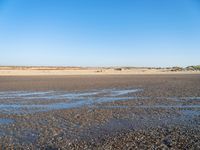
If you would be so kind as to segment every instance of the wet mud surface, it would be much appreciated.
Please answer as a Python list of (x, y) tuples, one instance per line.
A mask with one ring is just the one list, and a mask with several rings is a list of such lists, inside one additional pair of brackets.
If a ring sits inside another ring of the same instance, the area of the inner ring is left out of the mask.
[(200, 149), (200, 75), (135, 75), (129, 76), (125, 75), (119, 76), (69, 76), (25, 77), (0, 77), (0, 149), (64, 149), (161, 149)]

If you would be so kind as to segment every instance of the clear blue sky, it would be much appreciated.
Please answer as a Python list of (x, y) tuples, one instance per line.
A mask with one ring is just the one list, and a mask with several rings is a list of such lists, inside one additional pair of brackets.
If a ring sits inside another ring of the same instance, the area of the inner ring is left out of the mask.
[(177, 66), (184, 66), (200, 64), (200, 0), (0, 0), (0, 65), (39, 65), (84, 66)]

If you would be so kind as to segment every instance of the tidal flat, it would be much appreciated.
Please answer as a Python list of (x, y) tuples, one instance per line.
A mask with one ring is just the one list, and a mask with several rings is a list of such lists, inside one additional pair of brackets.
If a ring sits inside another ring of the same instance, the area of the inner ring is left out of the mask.
[(66, 76), (0, 76), (0, 149), (98, 149), (194, 149), (200, 149), (200, 75), (196, 74), (182, 74), (166, 75), (92, 75), (78, 76), (80, 75)]

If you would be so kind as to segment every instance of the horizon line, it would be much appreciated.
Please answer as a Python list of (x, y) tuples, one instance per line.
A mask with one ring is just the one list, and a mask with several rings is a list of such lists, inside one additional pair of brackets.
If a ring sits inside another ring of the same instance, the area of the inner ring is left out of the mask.
[(68, 68), (171, 68), (176, 67), (185, 68), (193, 66), (200, 66), (198, 65), (193, 65), (181, 66), (177, 65), (171, 66), (128, 66), (122, 65), (116, 66), (118, 65), (114, 66), (116, 65), (110, 66), (80, 66), (76, 65), (78, 66), (73, 65), (75, 66), (71, 65), (67, 66), (68, 65), (0, 65), (0, 67), (25, 67), (29, 68), (34, 67), (47, 67), (52, 68), (50, 67), (54, 68), (52, 67)]

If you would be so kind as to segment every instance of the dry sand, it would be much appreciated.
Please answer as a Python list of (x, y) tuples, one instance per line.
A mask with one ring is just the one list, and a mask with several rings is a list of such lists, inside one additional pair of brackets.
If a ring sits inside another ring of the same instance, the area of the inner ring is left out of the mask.
[(94, 68), (70, 67), (0, 67), (0, 76), (32, 76), (39, 75), (37, 76), (44, 75), (121, 75), (147, 74), (200, 74), (200, 71), (185, 70), (179, 71), (171, 71), (171, 68), (166, 69), (160, 68), (162, 69), (150, 68), (126, 68), (128, 67), (120, 68), (112, 68), (114, 67), (108, 68)]

